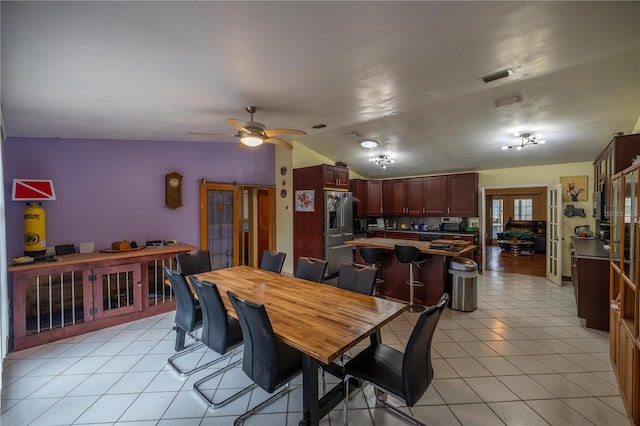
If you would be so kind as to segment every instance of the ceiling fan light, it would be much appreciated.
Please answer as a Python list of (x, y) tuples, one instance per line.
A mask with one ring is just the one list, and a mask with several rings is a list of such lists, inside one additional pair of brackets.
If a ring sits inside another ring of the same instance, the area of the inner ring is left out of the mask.
[(251, 135), (245, 135), (247, 136), (242, 136), (240, 139), (242, 143), (248, 146), (252, 146), (252, 147), (261, 145), (263, 143), (263, 139), (261, 136)]
[(377, 147), (380, 144), (376, 141), (371, 139), (364, 139), (360, 141), (360, 145), (364, 148), (369, 149)]

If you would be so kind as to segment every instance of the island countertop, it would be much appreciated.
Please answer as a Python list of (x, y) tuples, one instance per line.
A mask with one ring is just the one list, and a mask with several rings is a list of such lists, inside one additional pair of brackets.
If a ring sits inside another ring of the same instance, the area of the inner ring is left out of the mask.
[(439, 255), (452, 257), (453, 256), (460, 256), (478, 249), (476, 245), (469, 245), (456, 252), (430, 248), (432, 242), (389, 238), (366, 238), (364, 239), (353, 240), (345, 242), (345, 244), (360, 247), (369, 247), (380, 248), (389, 250), (393, 250), (395, 245), (413, 246), (419, 249), (421, 253)]

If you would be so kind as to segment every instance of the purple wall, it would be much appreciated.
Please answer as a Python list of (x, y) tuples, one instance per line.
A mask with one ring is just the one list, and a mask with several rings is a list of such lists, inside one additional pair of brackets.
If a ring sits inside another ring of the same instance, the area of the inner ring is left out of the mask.
[[(272, 145), (234, 151), (237, 144), (218, 143), (144, 141), (67, 140), (55, 140), (8, 138), (4, 144), (4, 179), (6, 203), (7, 253), (10, 257), (23, 255), (23, 210), (27, 204), (11, 200), (11, 186), (14, 178), (31, 179), (53, 179), (57, 200), (41, 203), (46, 213), (46, 234), (47, 246), (94, 241), (97, 249), (110, 247), (112, 240), (136, 240), (140, 245), (150, 239), (174, 239), (189, 244), (199, 246), (199, 181), (204, 178), (208, 182), (275, 185), (275, 151)], [(183, 207), (174, 210), (165, 206), (165, 175), (173, 170), (183, 175)]]

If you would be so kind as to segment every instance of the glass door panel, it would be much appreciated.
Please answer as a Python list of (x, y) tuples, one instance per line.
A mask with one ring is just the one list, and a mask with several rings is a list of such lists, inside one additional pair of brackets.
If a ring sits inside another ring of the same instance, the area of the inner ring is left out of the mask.
[(621, 251), (621, 243), (623, 236), (622, 234), (624, 226), (624, 216), (620, 210), (623, 210), (620, 197), (621, 197), (621, 192), (622, 178), (612, 180), (612, 201), (611, 205), (613, 208), (610, 214), (611, 219), (610, 246), (612, 261), (619, 269), (620, 267)]
[(637, 169), (625, 176), (624, 207), (624, 252), (623, 273), (633, 282), (635, 282), (635, 270), (636, 228), (638, 212), (638, 174)]

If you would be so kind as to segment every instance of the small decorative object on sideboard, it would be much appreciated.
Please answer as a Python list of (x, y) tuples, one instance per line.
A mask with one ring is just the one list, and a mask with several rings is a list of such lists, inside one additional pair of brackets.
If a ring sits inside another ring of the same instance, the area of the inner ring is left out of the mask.
[(640, 164), (640, 155), (636, 155), (636, 156), (632, 161), (632, 165)]

